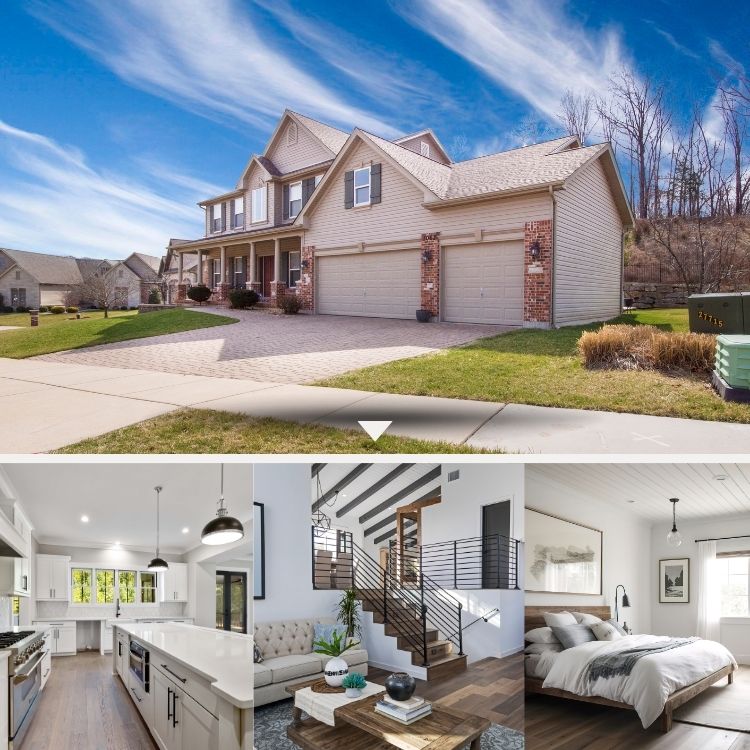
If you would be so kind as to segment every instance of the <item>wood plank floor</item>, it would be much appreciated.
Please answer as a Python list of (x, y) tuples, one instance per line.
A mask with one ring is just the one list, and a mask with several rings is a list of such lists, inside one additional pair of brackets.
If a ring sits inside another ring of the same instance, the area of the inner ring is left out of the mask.
[(658, 730), (658, 722), (648, 730), (644, 730), (635, 712), (539, 695), (530, 695), (526, 697), (525, 714), (526, 750), (631, 750), (636, 747), (640, 750), (750, 750), (750, 734), (715, 729), (679, 723), (675, 723), (672, 730), (665, 734)]
[(35, 714), (18, 750), (153, 750), (157, 748), (119, 676), (112, 674), (112, 658), (94, 653), (81, 653), (74, 657), (53, 657), (52, 671), (39, 699)]
[[(488, 658), (471, 664), (466, 671), (449, 678), (427, 683), (418, 680), (417, 693), (426, 699), (476, 715), (520, 732), (524, 732), (524, 673), (523, 656), (519, 654), (500, 659)], [(373, 667), (369, 672), (368, 679), (381, 683), (390, 673)]]

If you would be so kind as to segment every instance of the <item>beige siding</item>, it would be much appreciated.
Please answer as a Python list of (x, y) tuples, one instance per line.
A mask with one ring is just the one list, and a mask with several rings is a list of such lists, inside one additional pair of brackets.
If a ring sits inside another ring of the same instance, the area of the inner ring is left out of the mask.
[(11, 300), (11, 289), (18, 288), (22, 288), (26, 290), (26, 301), (25, 306), (30, 307), (38, 307), (40, 303), (40, 298), (39, 285), (34, 277), (33, 277), (24, 270), (14, 267), (2, 276), (0, 276), (0, 293), (3, 297), (3, 305), (10, 306), (13, 304)]
[(287, 123), (282, 129), (276, 142), (266, 155), (282, 173), (286, 173), (329, 160), (333, 158), (331, 153), (314, 137), (302, 126), (297, 125), (297, 141), (293, 144), (288, 144), (287, 135), (290, 123)]
[[(417, 241), (422, 233), (439, 231), (448, 234), (473, 233), (477, 230), (494, 231), (523, 229), (524, 222), (551, 218), (550, 198), (545, 194), (514, 198), (501, 199), (431, 211), (420, 206), (424, 199), (423, 191), (381, 155), (365, 144), (361, 144), (344, 162), (309, 215), (310, 227), (306, 230), (304, 244), (314, 245), (318, 249), (352, 246), (360, 242)], [(382, 164), (382, 202), (371, 207), (344, 209), (344, 172), (372, 162)]]
[[(245, 205), (246, 228), (251, 229), (262, 228), (266, 226), (273, 226), (275, 203), (274, 198), (275, 184), (271, 181), (266, 183), (267, 175), (263, 169), (256, 163), (253, 166), (247, 176), (245, 183), (246, 188)], [(262, 185), (266, 184), (267, 194), (267, 222), (251, 223), (252, 215), (251, 210), (252, 190)]]
[(622, 223), (600, 161), (595, 160), (566, 184), (565, 189), (557, 193), (557, 206), (555, 234), (554, 281), (553, 303), (554, 307), (554, 324), (567, 325), (608, 319), (618, 315), (621, 309), (621, 243)]
[(421, 142), (427, 143), (430, 148), (429, 158), (444, 164), (449, 164), (450, 162), (444, 158), (442, 152), (431, 135), (427, 134), (403, 141), (397, 144), (415, 152), (421, 154)]

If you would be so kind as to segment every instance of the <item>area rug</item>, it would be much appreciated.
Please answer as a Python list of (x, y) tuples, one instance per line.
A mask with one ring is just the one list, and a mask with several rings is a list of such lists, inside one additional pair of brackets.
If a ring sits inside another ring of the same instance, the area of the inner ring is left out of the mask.
[[(298, 746), (290, 741), (285, 734), (291, 720), (293, 702), (289, 700), (264, 706), (255, 709), (254, 714), (255, 729), (254, 736), (254, 743), (256, 750), (298, 750)], [(489, 730), (482, 736), (481, 750), (524, 750), (524, 737), (522, 733), (501, 726), (493, 723)]]
[(750, 709), (750, 667), (746, 666), (738, 669), (734, 675), (734, 683), (730, 685), (723, 679), (676, 710), (672, 716), (675, 721), (715, 728), (750, 733)]

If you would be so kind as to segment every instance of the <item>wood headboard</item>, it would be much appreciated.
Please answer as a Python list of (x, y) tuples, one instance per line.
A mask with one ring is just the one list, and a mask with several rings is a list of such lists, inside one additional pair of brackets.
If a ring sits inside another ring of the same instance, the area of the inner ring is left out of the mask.
[(611, 619), (612, 615), (610, 606), (601, 605), (597, 606), (583, 605), (545, 605), (541, 606), (525, 606), (525, 632), (532, 629), (545, 626), (543, 614), (547, 612), (551, 612), (572, 611), (592, 614), (603, 620)]

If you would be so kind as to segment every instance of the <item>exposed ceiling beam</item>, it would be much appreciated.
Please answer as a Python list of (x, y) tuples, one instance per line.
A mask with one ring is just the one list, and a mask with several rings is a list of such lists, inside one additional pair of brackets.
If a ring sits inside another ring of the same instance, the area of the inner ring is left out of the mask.
[(311, 478), (314, 479), (327, 464), (325, 463), (314, 463), (311, 467)]
[(400, 464), (393, 470), (387, 474), (336, 512), (336, 516), (338, 519), (360, 505), (415, 464)]
[[(370, 520), (393, 506), (393, 505), (407, 497), (420, 488), (440, 477), (441, 473), (441, 466), (438, 466), (420, 477), (409, 485), (359, 518), (359, 523), (362, 524)], [(434, 496), (434, 492), (429, 494)]]
[(339, 492), (372, 466), (372, 464), (359, 464), (356, 467), (313, 503), (313, 511), (316, 511), (334, 497)]
[(391, 537), (396, 535), (396, 529), (394, 528), (377, 538), (373, 540), (373, 544), (377, 545)]
[[(395, 523), (397, 519), (397, 515), (395, 513), (364, 530), (364, 536), (366, 537), (386, 527), (390, 524)], [(406, 519), (406, 525), (414, 525), (416, 522), (410, 519)]]

